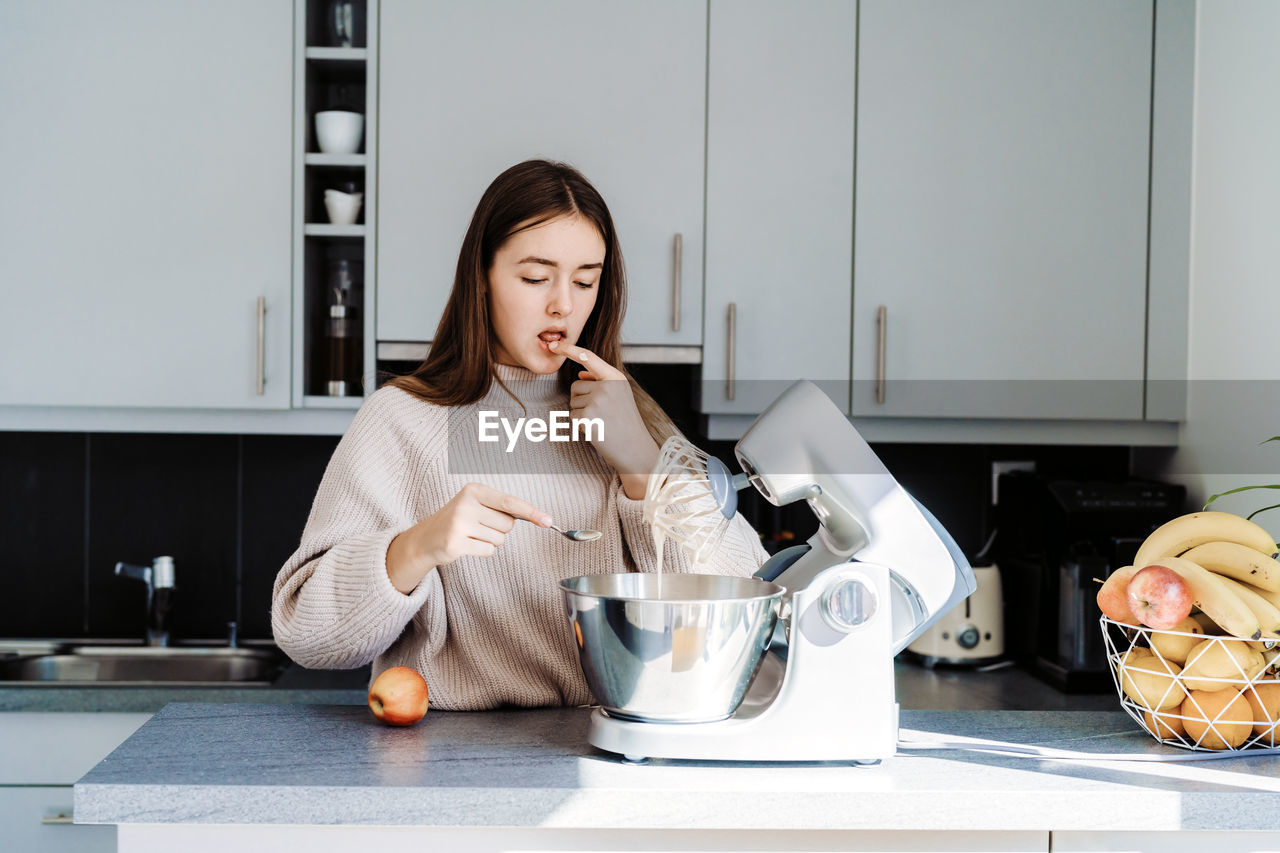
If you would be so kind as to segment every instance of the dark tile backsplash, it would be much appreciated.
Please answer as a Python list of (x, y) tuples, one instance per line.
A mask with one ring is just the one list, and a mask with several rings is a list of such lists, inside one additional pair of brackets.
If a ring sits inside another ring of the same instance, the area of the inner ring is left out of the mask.
[(225, 435), (93, 434), (89, 441), (88, 579), (90, 636), (115, 638), (141, 636), (145, 621), (145, 585), (112, 573), (117, 560), (147, 566), (156, 555), (171, 555), (175, 560), (175, 586), (169, 620), (173, 639), (225, 636), (227, 622), (234, 620), (236, 606), (238, 437)]
[(335, 436), (294, 436), (252, 435), (242, 438), (243, 497), (241, 514), (242, 576), (239, 603), (239, 622), (246, 637), (270, 637), (270, 597), (277, 572), (297, 548), (315, 495), (328, 461), (340, 439)]
[(1067, 446), (912, 444), (881, 444), (873, 445), (877, 454), (902, 485), (934, 514), (965, 552), (971, 557), (981, 549), (994, 524), (991, 487), (992, 462), (1004, 460), (1029, 460), (1035, 462), (1037, 474), (1050, 479), (1081, 480), (1121, 480), (1129, 476), (1129, 448), (1112, 446), (1071, 447)]
[(88, 441), (84, 434), (50, 433), (0, 433), (0, 540), (7, 546), (3, 574), (8, 594), (0, 596), (0, 636), (77, 636), (87, 629), (85, 578), (86, 456)]
[(113, 575), (117, 560), (146, 566), (159, 555), (174, 556), (176, 582), (169, 622), (174, 640), (225, 638), (228, 621), (238, 621), (243, 639), (270, 639), (270, 591), (277, 571), (295, 549), (320, 478), (339, 437), (135, 434), (0, 433), (0, 533), (7, 544), (6, 595), (0, 598), (0, 637), (49, 637), (142, 638), (145, 625), (145, 589), (142, 583)]
[[(174, 639), (225, 638), (229, 621), (237, 621), (243, 639), (270, 639), (270, 594), (277, 571), (296, 549), (320, 480), (339, 436), (0, 433), (0, 530), (8, 551), (4, 585), (10, 593), (0, 598), (0, 637), (142, 637), (145, 596), (141, 583), (113, 576), (116, 561), (146, 564), (161, 554), (175, 558), (177, 586), (171, 618)], [(878, 444), (874, 448), (895, 476), (940, 519), (970, 555), (980, 548), (991, 527), (990, 469), (992, 460), (1032, 459), (1042, 474), (1070, 479), (1120, 479), (1128, 474), (1129, 448)], [(733, 442), (710, 442), (702, 438), (692, 403), (696, 366), (643, 365), (632, 371), (685, 432), (726, 463), (733, 463)], [(804, 504), (775, 508), (751, 489), (740, 494), (740, 510), (764, 536), (769, 551), (805, 540), (816, 530), (816, 521)]]

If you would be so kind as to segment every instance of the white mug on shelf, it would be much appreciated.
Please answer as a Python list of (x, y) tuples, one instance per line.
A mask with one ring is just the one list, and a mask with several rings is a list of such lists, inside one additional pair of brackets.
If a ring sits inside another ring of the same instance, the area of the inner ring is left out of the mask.
[(362, 193), (347, 193), (328, 188), (325, 192), (325, 206), (331, 222), (336, 225), (351, 225), (356, 223), (362, 202)]
[(315, 123), (317, 142), (320, 152), (332, 154), (353, 154), (357, 152), (362, 140), (364, 117), (361, 113), (346, 111), (331, 110), (316, 112)]

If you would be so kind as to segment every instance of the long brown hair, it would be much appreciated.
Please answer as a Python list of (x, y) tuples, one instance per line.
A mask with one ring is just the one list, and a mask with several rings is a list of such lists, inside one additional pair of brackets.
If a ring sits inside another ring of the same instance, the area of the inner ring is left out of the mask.
[[(637, 408), (651, 436), (659, 445), (678, 430), (661, 408), (622, 366), (621, 328), (626, 306), (626, 278), (622, 253), (609, 210), (599, 192), (579, 171), (564, 163), (533, 159), (508, 168), (492, 182), (481, 197), (462, 244), (452, 289), (425, 360), (414, 372), (387, 382), (426, 401), (445, 406), (467, 405), (483, 397), (497, 378), (494, 369), (494, 341), (488, 302), (489, 272), (499, 247), (513, 234), (563, 216), (579, 215), (596, 226), (605, 244), (606, 252), (595, 305), (576, 343), (623, 372), (631, 386)], [(581, 366), (567, 359), (557, 372), (560, 388), (567, 393)]]

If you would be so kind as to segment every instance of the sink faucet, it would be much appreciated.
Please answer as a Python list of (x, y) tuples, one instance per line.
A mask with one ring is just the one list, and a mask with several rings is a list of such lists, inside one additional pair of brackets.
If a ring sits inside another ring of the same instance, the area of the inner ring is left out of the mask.
[(172, 556), (161, 556), (154, 559), (151, 566), (140, 566), (117, 562), (114, 571), (115, 575), (130, 578), (144, 582), (147, 588), (147, 611), (146, 642), (148, 646), (169, 646), (169, 633), (166, 622), (171, 603), (171, 598), (175, 585), (175, 575), (174, 562)]

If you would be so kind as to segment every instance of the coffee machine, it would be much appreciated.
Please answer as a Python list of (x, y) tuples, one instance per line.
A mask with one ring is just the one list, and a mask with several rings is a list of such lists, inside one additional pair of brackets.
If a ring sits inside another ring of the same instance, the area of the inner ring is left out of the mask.
[(1002, 475), (999, 484), (997, 559), (1004, 572), (1008, 653), (1043, 679), (1066, 692), (1106, 692), (1114, 689), (1102, 642), (1096, 594), (1100, 582), (1114, 570), (1131, 563), (1141, 543), (1152, 529), (1184, 512), (1185, 488), (1179, 485), (1132, 479), (1121, 481), (1079, 481), (1048, 479), (1024, 471)]

